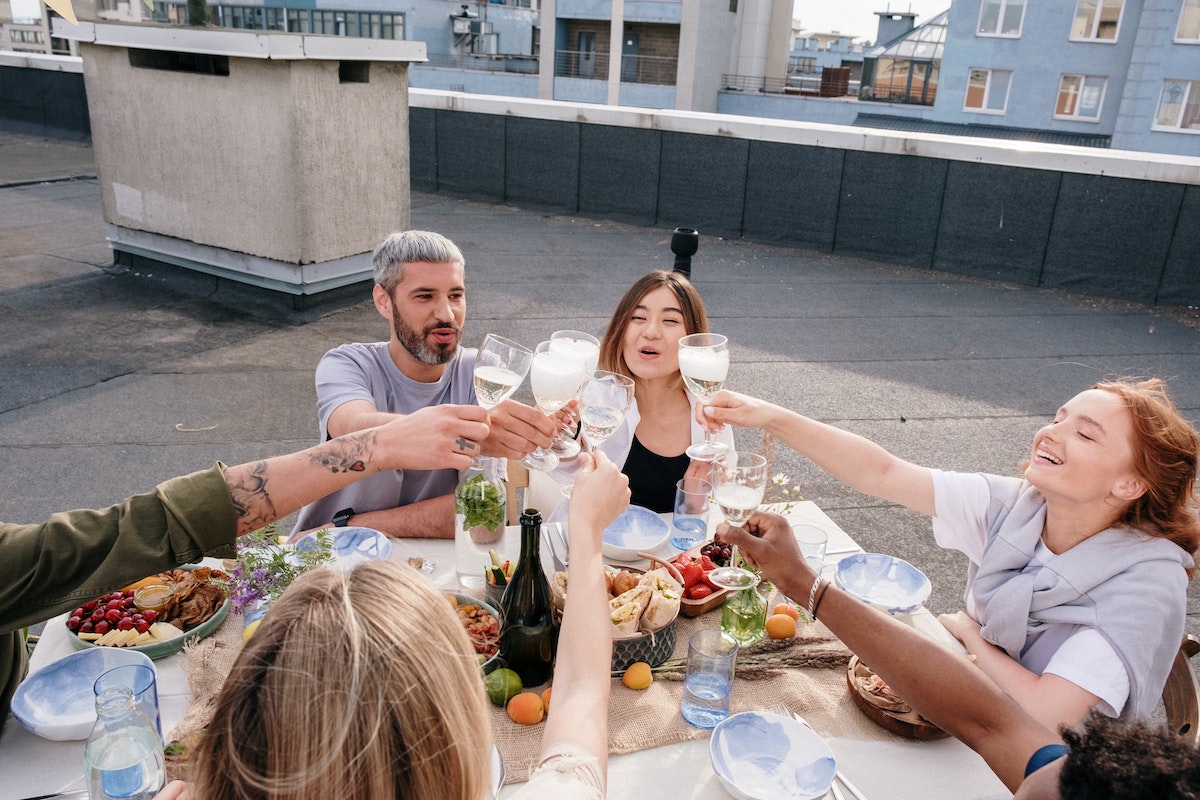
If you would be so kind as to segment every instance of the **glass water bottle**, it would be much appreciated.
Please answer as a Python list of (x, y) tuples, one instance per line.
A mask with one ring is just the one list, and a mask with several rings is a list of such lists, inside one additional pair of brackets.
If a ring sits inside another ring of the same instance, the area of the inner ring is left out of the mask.
[(85, 768), (91, 800), (149, 800), (165, 785), (165, 767), (161, 740), (153, 724), (138, 709), (131, 690), (125, 687), (103, 689), (96, 700), (97, 719), (85, 745)]

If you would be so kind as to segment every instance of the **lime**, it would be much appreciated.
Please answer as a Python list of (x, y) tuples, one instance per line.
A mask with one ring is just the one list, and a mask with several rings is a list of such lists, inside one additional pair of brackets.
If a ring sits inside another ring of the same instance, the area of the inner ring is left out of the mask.
[(520, 693), (523, 688), (522, 681), (516, 672), (507, 668), (500, 668), (487, 675), (485, 682), (487, 693), (492, 703), (502, 707), (506, 705), (509, 699)]

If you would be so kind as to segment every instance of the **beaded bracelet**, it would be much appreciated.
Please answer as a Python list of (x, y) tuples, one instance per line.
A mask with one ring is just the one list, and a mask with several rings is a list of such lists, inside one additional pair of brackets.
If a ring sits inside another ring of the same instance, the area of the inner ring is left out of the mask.
[(814, 581), (810, 590), (807, 609), (810, 620), (816, 620), (815, 613), (817, 602), (817, 598), (818, 590), (823, 580), (818, 576)]

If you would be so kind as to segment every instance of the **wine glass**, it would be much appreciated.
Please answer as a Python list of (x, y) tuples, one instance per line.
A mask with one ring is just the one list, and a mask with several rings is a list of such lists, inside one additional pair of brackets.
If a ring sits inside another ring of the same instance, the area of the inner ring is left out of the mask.
[[(765, 457), (756, 453), (733, 453), (715, 461), (712, 471), (713, 498), (721, 510), (727, 522), (732, 525), (741, 526), (747, 521), (762, 501), (768, 477), (768, 463)], [(755, 573), (738, 566), (738, 548), (733, 546), (729, 565), (713, 569), (709, 574), (709, 579), (716, 585), (730, 589), (746, 589), (756, 586), (760, 579)]]
[[(582, 364), (586, 375), (590, 375), (597, 370), (599, 357), (599, 339), (582, 331), (572, 330), (560, 330), (553, 333), (550, 339), (550, 350), (579, 359)], [(551, 449), (562, 459), (569, 459), (575, 457), (581, 449), (577, 439), (562, 435), (570, 429), (562, 428), (556, 433)]]
[[(589, 373), (584, 369), (584, 362), (573, 355), (563, 355), (561, 350), (556, 352), (550, 340), (538, 344), (534, 354), (530, 370), (530, 385), (537, 407), (545, 414), (554, 414), (575, 396), (582, 387)], [(559, 464), (560, 456), (552, 450), (539, 447), (522, 458), (520, 463), (531, 469), (546, 471), (553, 469)]]
[[(727, 376), (729, 366), (728, 341), (724, 335), (708, 333), (697, 333), (681, 337), (678, 346), (678, 365), (686, 387), (701, 403), (708, 403), (720, 391)], [(692, 460), (711, 461), (728, 452), (728, 445), (712, 441), (710, 432), (706, 427), (703, 441), (689, 446), (685, 452)]]
[(478, 404), (484, 408), (490, 410), (512, 395), (530, 370), (533, 354), (529, 349), (518, 343), (495, 334), (488, 333), (485, 337), (477, 353), (473, 376), (474, 386)]
[(630, 377), (607, 371), (597, 370), (584, 387), (580, 397), (581, 419), (584, 431), (590, 443), (595, 447), (606, 440), (623, 422), (634, 397), (634, 381)]

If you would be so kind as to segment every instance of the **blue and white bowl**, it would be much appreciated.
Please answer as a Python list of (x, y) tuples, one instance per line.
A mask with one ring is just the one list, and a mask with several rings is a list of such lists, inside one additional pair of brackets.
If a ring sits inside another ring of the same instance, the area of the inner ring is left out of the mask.
[[(351, 526), (333, 529), (334, 533), (332, 545), (337, 564), (344, 570), (349, 570), (359, 563), (367, 561), (379, 561), (388, 559), (392, 551), (392, 541), (384, 534), (371, 528)], [(305, 535), (294, 544), (297, 550), (302, 552), (316, 546), (316, 532)]]
[(789, 717), (767, 712), (745, 712), (728, 717), (713, 730), (710, 742), (710, 754), (713, 770), (727, 791), (740, 800), (812, 800), (825, 796), (834, 781), (837, 767), (833, 754), (823, 739), (808, 727)]
[(143, 653), (127, 649), (111, 647), (94, 647), (72, 653), (35, 672), (20, 684), (14, 695), (11, 706), (12, 715), (29, 731), (44, 738), (58, 741), (86, 739), (96, 719), (94, 685), (100, 675), (114, 668), (129, 665), (143, 665), (154, 669), (152, 659)]
[(838, 563), (834, 576), (834, 582), (839, 588), (877, 608), (893, 615), (908, 614), (919, 608), (928, 598), (931, 592), (931, 582), (921, 571), (906, 561), (888, 555), (876, 553), (857, 553), (845, 557)]
[(667, 523), (657, 514), (641, 506), (631, 505), (603, 531), (602, 549), (603, 555), (613, 560), (627, 562), (640, 561), (639, 552), (653, 552), (664, 544), (670, 535), (670, 529)]

